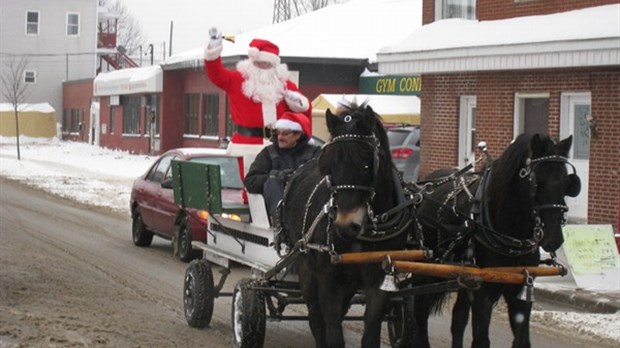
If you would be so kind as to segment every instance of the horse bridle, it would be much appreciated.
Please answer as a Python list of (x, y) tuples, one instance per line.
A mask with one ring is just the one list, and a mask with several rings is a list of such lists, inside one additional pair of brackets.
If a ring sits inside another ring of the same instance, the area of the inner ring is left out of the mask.
[[(558, 203), (542, 204), (534, 204), (534, 200), (538, 189), (534, 170), (536, 166), (542, 163), (561, 163), (570, 165), (574, 171), (571, 175), (576, 175), (576, 170), (566, 157), (555, 155), (550, 155), (532, 159), (530, 158), (526, 159), (525, 165), (519, 172), (519, 178), (527, 180), (530, 186), (530, 198), (532, 201), (532, 215), (534, 222), (532, 238), (520, 240), (500, 234), (495, 232), (489, 218), (488, 207), (483, 198), (482, 221), (484, 226), (482, 236), (476, 236), (479, 241), (499, 253), (510, 256), (519, 256), (533, 252), (538, 246), (544, 235), (543, 225), (540, 215), (540, 210), (551, 209), (560, 209), (564, 213), (568, 211), (568, 205)], [(490, 171), (489, 167), (481, 184), (486, 185)], [(560, 224), (565, 225), (564, 216)]]
[(333, 198), (340, 190), (355, 190), (367, 192), (369, 195), (369, 202), (375, 197), (375, 188), (377, 183), (377, 179), (379, 166), (379, 153), (380, 145), (375, 135), (344, 134), (333, 138), (330, 142), (325, 144), (324, 149), (335, 144), (345, 142), (356, 142), (367, 145), (372, 147), (373, 151), (373, 165), (372, 180), (370, 186), (356, 185), (342, 185), (334, 184), (333, 179), (328, 174), (327, 179), (330, 190)]
[[(572, 169), (572, 174), (568, 174), (572, 185), (574, 180), (571, 176), (576, 176), (576, 170), (573, 164), (569, 162), (569, 159), (563, 156), (555, 155), (550, 155), (532, 159), (528, 158), (524, 167), (520, 170), (519, 174), (520, 178), (525, 179), (528, 181), (530, 188), (530, 195), (533, 199), (536, 195), (538, 190), (536, 176), (534, 170), (539, 164), (546, 163), (557, 163), (568, 164)], [(536, 216), (540, 210), (549, 209), (559, 209), (564, 212), (568, 212), (568, 206), (564, 204), (550, 203), (552, 204), (545, 204), (533, 205), (534, 213)], [(564, 224), (563, 220), (562, 224)]]

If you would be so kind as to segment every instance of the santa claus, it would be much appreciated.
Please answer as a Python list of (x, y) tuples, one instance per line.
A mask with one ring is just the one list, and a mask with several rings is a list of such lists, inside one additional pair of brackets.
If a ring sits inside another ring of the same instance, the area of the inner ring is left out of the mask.
[(281, 64), (278, 46), (267, 40), (255, 39), (251, 41), (247, 59), (239, 62), (236, 70), (227, 69), (222, 65), (221, 53), (223, 49), (223, 37), (220, 31), (212, 27), (209, 31), (210, 40), (204, 51), (205, 71), (208, 78), (217, 86), (227, 93), (230, 104), (230, 111), (232, 119), (237, 128), (227, 148), (230, 155), (240, 156), (241, 180), (256, 155), (264, 147), (270, 144), (270, 130), (277, 120), (286, 112), (299, 112), (311, 119), (311, 106), (308, 99), (300, 93), (296, 84), (289, 79), (289, 72), (286, 64)]
[(223, 49), (221, 32), (213, 28), (209, 31), (210, 41), (204, 52), (206, 76), (215, 84), (227, 93), (230, 103), (230, 112), (237, 129), (231, 140), (232, 144), (241, 144), (268, 145), (269, 134), (265, 133), (265, 128), (271, 128), (284, 112), (290, 111), (303, 113), (311, 120), (311, 106), (307, 98), (300, 93), (298, 87), (289, 78), (289, 72), (286, 64), (281, 64), (278, 46), (266, 40), (256, 39), (251, 41), (248, 53), (249, 58), (238, 63), (236, 70), (231, 70), (224, 67), (220, 55)]

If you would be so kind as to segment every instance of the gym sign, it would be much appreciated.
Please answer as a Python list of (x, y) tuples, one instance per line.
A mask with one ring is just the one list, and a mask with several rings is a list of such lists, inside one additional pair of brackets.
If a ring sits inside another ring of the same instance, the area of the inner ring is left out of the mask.
[(399, 76), (393, 75), (391, 76), (374, 76), (360, 77), (359, 84), (359, 90), (360, 94), (380, 94), (403, 95), (414, 95), (418, 96), (421, 95), (422, 87), (422, 81), (420, 76)]

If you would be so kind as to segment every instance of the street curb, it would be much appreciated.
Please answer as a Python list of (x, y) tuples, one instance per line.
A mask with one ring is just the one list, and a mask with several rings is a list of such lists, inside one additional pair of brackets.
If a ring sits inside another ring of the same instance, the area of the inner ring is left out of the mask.
[(552, 290), (534, 287), (534, 298), (543, 299), (550, 302), (567, 305), (594, 313), (615, 313), (620, 311), (620, 294), (610, 295), (579, 289), (563, 290)]

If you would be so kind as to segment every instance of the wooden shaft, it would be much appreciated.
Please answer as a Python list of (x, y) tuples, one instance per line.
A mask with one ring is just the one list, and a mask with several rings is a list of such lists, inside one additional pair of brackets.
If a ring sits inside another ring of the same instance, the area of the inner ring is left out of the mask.
[(452, 279), (462, 276), (474, 276), (479, 277), (482, 281), (487, 282), (513, 284), (524, 284), (526, 280), (525, 274), (511, 272), (487, 270), (473, 267), (469, 267), (457, 265), (435, 264), (429, 263), (402, 261), (393, 261), (395, 271), (400, 272), (411, 273), (415, 275), (420, 275), (429, 276)]
[(372, 263), (381, 263), (388, 255), (392, 260), (413, 261), (425, 260), (425, 259), (429, 258), (429, 252), (422, 250), (398, 250), (394, 251), (384, 251), (362, 252), (339, 254), (332, 257), (332, 264), (349, 264)]
[(482, 269), (493, 271), (513, 273), (519, 273), (523, 274), (526, 269), (530, 276), (538, 277), (539, 276), (556, 276), (560, 275), (562, 276), (566, 275), (566, 269), (559, 267), (548, 267), (526, 266), (514, 266), (512, 267), (488, 267)]

